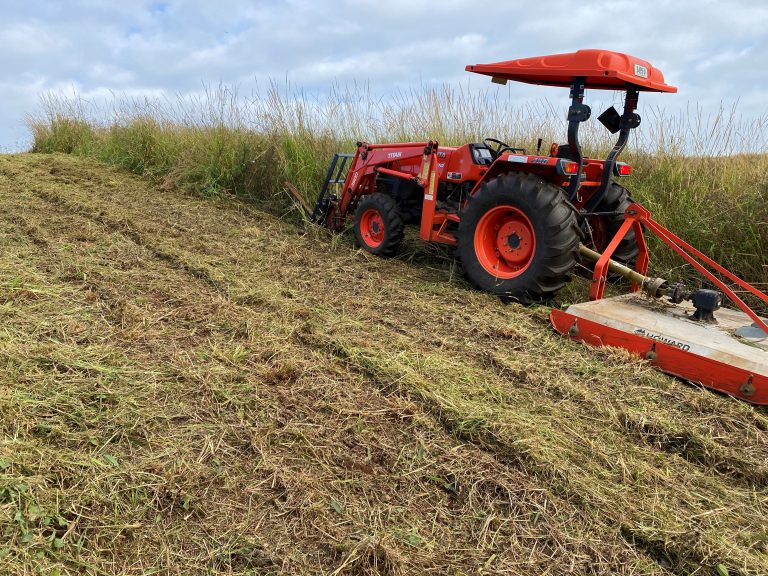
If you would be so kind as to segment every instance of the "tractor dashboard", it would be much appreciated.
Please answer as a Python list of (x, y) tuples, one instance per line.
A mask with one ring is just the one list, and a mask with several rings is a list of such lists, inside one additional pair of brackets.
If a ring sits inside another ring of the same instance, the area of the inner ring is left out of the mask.
[(480, 165), (492, 165), (494, 158), (491, 149), (486, 145), (478, 143), (469, 144), (474, 163)]

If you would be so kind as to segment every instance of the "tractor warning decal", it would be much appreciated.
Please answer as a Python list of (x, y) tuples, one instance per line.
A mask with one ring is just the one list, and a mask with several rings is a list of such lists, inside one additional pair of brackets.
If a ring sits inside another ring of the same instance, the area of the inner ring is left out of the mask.
[(648, 78), (648, 71), (647, 67), (644, 66), (639, 64), (634, 64), (634, 74), (639, 77), (646, 79)]

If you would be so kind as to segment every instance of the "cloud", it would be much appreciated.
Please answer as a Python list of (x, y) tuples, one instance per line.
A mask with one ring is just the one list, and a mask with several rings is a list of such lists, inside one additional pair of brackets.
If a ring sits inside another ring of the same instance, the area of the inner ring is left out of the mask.
[(36, 57), (44, 56), (48, 54), (59, 53), (69, 47), (66, 39), (56, 36), (48, 26), (39, 22), (31, 21), (12, 23), (0, 31), (0, 43), (5, 47), (20, 55), (26, 55)]
[[(768, 69), (762, 60), (768, 52), (768, 33), (760, 23), (768, 22), (768, 6), (750, 1), (677, 0), (571, 2), (562, 0), (479, 3), (466, 0), (446, 0), (437, 4), (421, 0), (262, 0), (258, 1), (146, 0), (119, 3), (106, 0), (75, 0), (66, 3), (31, 0), (6, 6), (0, 32), (5, 55), (0, 75), (4, 104), (0, 118), (0, 146), (13, 146), (24, 137), (23, 114), (36, 111), (38, 93), (59, 87), (74, 87), (88, 93), (173, 94), (195, 93), (202, 84), (232, 83), (248, 88), (282, 78), (311, 91), (323, 91), (335, 82), (366, 82), (377, 94), (412, 86), (459, 82), (473, 86), (487, 86), (485, 78), (472, 78), (463, 71), (466, 64), (569, 51), (586, 47), (601, 47), (636, 54), (662, 69), (668, 81), (681, 87), (680, 95), (649, 96), (640, 102), (678, 109), (693, 101), (711, 110), (740, 98), (740, 112), (751, 117), (768, 113)], [(520, 99), (559, 97), (544, 87), (515, 86)]]

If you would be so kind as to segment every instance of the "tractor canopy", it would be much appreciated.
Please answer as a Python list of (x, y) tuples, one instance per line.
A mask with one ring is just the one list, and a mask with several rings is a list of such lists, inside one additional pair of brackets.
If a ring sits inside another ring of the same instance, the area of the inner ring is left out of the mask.
[(466, 71), (492, 76), (494, 82), (505, 83), (509, 80), (542, 85), (568, 87), (572, 85), (574, 78), (584, 78), (584, 87), (594, 89), (647, 91), (676, 93), (678, 88), (666, 84), (662, 72), (646, 61), (630, 55), (606, 50), (586, 49), (568, 53), (519, 59), (487, 64), (466, 65)]

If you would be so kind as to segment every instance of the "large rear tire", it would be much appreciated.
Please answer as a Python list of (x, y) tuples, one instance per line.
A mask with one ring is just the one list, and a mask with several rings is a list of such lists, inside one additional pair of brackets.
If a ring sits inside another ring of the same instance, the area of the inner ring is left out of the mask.
[[(587, 230), (585, 236), (588, 246), (602, 253), (623, 223), (624, 219), (622, 215), (615, 216), (598, 216), (590, 218), (589, 223), (591, 234)], [(595, 212), (615, 212), (623, 214), (632, 201), (627, 190), (613, 181), (608, 187), (605, 197), (595, 208)], [(633, 267), (635, 263), (639, 250), (634, 230), (630, 229), (613, 254), (612, 259), (628, 266)]]
[(580, 234), (576, 212), (561, 189), (532, 174), (513, 173), (499, 176), (482, 185), (470, 199), (462, 212), (457, 235), (457, 251), (464, 273), (473, 285), (480, 289), (527, 304), (550, 298), (569, 281), (577, 263)]
[(404, 225), (396, 204), (392, 198), (382, 193), (374, 193), (363, 197), (359, 202), (354, 216), (354, 231), (357, 244), (370, 253), (383, 257), (392, 257), (398, 252), (404, 236)]

